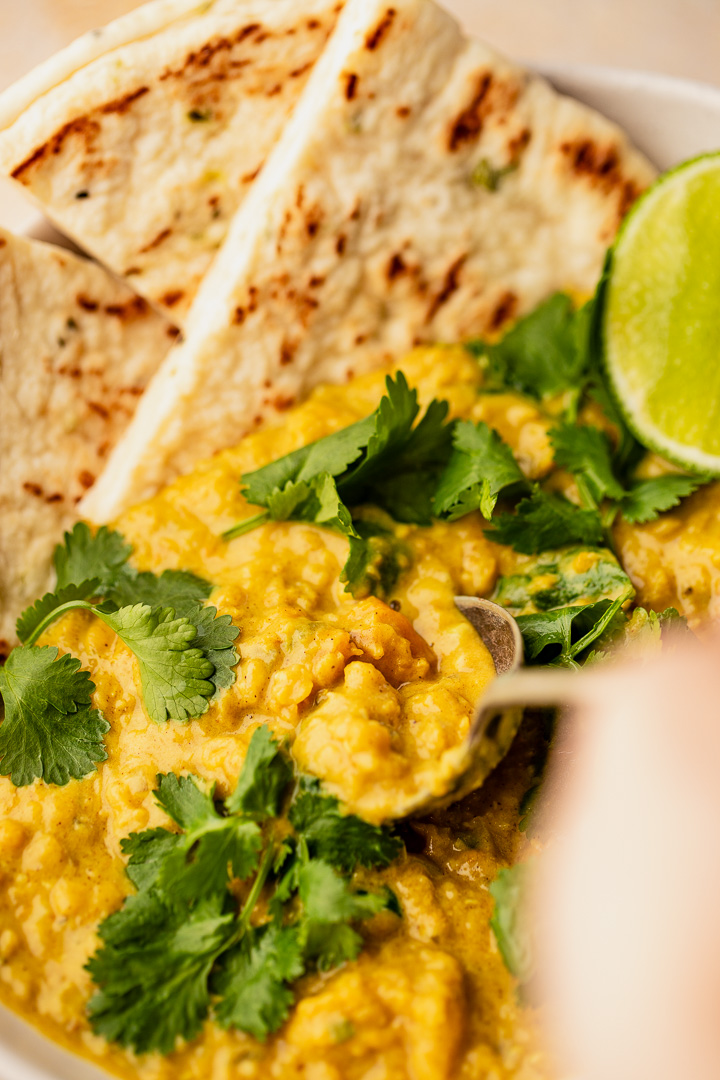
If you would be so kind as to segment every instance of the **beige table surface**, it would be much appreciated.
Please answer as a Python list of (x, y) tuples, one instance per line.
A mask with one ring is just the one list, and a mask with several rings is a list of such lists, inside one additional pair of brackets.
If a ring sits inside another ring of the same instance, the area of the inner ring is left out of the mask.
[[(720, 0), (445, 0), (447, 6), (461, 18), (469, 30), (512, 56), (537, 63), (567, 62), (597, 64), (662, 72), (720, 84)], [(138, 0), (0, 0), (0, 90), (84, 31), (138, 7)], [(4, 182), (0, 182), (0, 224), (20, 231), (29, 217), (28, 204)]]

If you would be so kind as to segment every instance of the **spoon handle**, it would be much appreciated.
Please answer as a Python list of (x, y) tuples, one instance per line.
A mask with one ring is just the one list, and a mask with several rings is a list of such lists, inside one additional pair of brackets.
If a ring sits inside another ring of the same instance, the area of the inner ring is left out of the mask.
[(497, 723), (504, 710), (512, 707), (527, 706), (545, 707), (552, 706), (580, 706), (587, 703), (591, 698), (594, 680), (585, 678), (574, 672), (522, 669), (499, 677), (493, 681), (481, 701), (474, 718), (470, 737), (473, 742), (487, 735), (492, 738), (492, 722)]

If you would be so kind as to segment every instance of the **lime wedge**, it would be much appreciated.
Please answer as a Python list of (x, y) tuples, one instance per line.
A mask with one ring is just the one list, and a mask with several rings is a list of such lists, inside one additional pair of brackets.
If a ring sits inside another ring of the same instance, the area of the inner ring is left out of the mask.
[(607, 372), (620, 407), (631, 430), (641, 442), (688, 469), (720, 476), (720, 153), (695, 158), (660, 178), (631, 211), (622, 227), (613, 252), (604, 308), (603, 325)]

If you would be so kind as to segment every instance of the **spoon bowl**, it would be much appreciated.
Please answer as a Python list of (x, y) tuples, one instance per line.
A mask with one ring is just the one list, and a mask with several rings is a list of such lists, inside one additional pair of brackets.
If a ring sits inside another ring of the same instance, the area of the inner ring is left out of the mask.
[(516, 620), (503, 608), (489, 600), (461, 595), (454, 600), (458, 610), (467, 618), (491, 654), (499, 678), (491, 683), (472, 721), (467, 738), (456, 748), (443, 754), (441, 767), (433, 778), (433, 790), (420, 792), (399, 802), (391, 816), (396, 819), (423, 815), (442, 808), (461, 799), (479, 787), (507, 752), (519, 727), (523, 714), (522, 703), (515, 700), (507, 707), (492, 694), (498, 684), (511, 684), (523, 660), (523, 640)]

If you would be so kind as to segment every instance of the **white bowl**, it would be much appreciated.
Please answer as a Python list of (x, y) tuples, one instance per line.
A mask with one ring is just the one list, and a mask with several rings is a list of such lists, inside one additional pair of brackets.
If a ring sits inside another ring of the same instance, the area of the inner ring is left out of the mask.
[[(547, 68), (542, 71), (557, 88), (589, 104), (620, 124), (636, 144), (662, 170), (701, 153), (720, 149), (720, 90), (688, 81), (650, 74), (619, 71), (601, 68), (568, 66)], [(107, 1074), (56, 1046), (8, 1011), (0, 1008), (0, 1080), (107, 1080)], [(44, 239), (63, 240), (48, 223), (39, 218), (28, 232)]]

